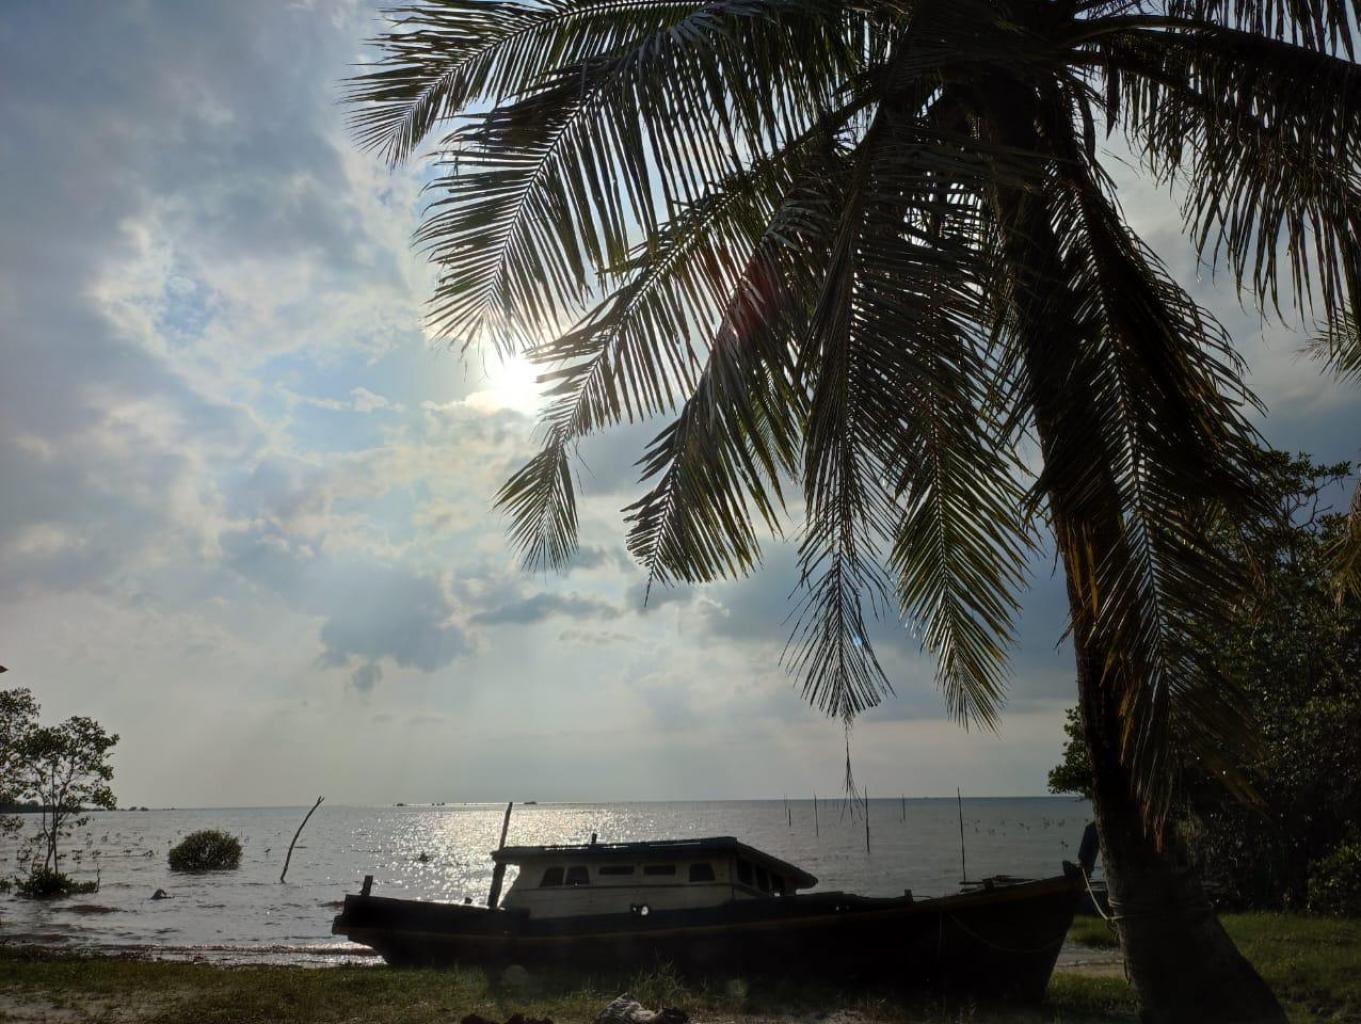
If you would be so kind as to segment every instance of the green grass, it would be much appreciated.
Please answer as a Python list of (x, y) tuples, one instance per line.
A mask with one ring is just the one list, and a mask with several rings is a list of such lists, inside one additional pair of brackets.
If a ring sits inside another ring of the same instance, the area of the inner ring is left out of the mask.
[(1080, 916), (1075, 918), (1068, 934), (1069, 941), (1089, 948), (1111, 950), (1118, 948), (1118, 938), (1105, 920), (1099, 917)]
[[(842, 988), (795, 978), (765, 981), (685, 980), (669, 969), (609, 976), (539, 971), (522, 980), (476, 969), (431, 971), (360, 967), (312, 970), (286, 967), (221, 968), (199, 965), (76, 957), (0, 946), (0, 1022), (7, 1019), (4, 1006), (47, 1005), (64, 1009), (73, 1021), (117, 1021), (156, 1024), (450, 1024), (472, 1011), (499, 1021), (516, 1012), (569, 1024), (590, 1021), (604, 1004), (624, 990), (650, 1005), (680, 1005), (702, 1022), (745, 1017), (749, 1022), (819, 1018), (834, 1010), (849, 1010), (888, 1024), (1134, 1024), (1138, 1005), (1121, 975), (1058, 971), (1043, 1006), (1020, 1008)], [(1308, 1024), (1361, 1020), (1361, 922), (1256, 914), (1226, 916), (1225, 927), (1287, 1005), (1292, 1021)], [(1103, 922), (1080, 919), (1070, 937), (1088, 944), (1110, 941)]]
[(627, 990), (648, 1006), (682, 1006), (699, 1022), (743, 1018), (751, 1022), (818, 1018), (833, 1010), (846, 1010), (885, 1024), (1098, 1024), (1133, 1022), (1133, 1004), (1124, 983), (1110, 984), (1111, 979), (1063, 979), (1046, 1005), (1024, 1009), (933, 997), (847, 990), (788, 978), (771, 982), (685, 981), (666, 968), (639, 974), (591, 977), (537, 971), (526, 985), (502, 981), (502, 973), (471, 969), (440, 971), (355, 967), (310, 970), (284, 967), (217, 968), (200, 965), (97, 959), (0, 949), (0, 993), (22, 996), (22, 1004), (46, 1004), (74, 1012), (77, 1020), (104, 1021), (111, 1017), (153, 1024), (436, 1024), (451, 1024), (470, 1012), (500, 1021), (518, 1011), (529, 1017), (549, 1017), (559, 1024), (589, 1022), (613, 997)]
[(1292, 1018), (1302, 1021), (1361, 1021), (1361, 920), (1343, 920), (1276, 914), (1225, 915), (1222, 922), (1242, 953), (1252, 962), (1292, 1012)]

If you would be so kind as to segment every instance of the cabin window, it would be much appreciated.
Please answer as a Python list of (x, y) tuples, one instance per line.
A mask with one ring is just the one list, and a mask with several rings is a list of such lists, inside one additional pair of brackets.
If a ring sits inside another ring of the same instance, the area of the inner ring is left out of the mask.
[(540, 883), (540, 887), (554, 887), (563, 885), (564, 871), (563, 867), (553, 867), (546, 869)]
[(737, 861), (737, 875), (740, 883), (748, 886), (752, 885), (753, 881), (752, 867), (750, 863), (744, 859), (739, 858)]
[(705, 862), (700, 863), (693, 863), (689, 865), (689, 882), (711, 882), (715, 880), (715, 873), (712, 864)]
[(643, 871), (644, 875), (651, 876), (675, 876), (677, 867), (673, 864), (650, 864), (644, 866)]
[(634, 865), (605, 865), (598, 868), (598, 874), (602, 876), (630, 876), (634, 874), (635, 870)]
[(763, 892), (770, 892), (770, 881), (768, 871), (762, 866), (758, 864), (755, 868), (757, 887)]
[(587, 867), (583, 865), (572, 866), (567, 869), (565, 880), (566, 886), (582, 886), (590, 884), (589, 872)]

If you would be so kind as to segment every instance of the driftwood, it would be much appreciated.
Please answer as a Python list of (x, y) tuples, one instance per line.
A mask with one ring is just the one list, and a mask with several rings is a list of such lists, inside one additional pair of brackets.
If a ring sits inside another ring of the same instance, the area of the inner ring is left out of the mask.
[(289, 847), (279, 881), (283, 884), (288, 869), (294, 847), (303, 829), (314, 812), (320, 806), (325, 797), (319, 796), (316, 802), (308, 812), (297, 830)]
[(624, 994), (613, 1000), (594, 1018), (594, 1024), (688, 1024), (690, 1018), (683, 1009), (668, 1007), (655, 1011), (648, 1010), (629, 994)]

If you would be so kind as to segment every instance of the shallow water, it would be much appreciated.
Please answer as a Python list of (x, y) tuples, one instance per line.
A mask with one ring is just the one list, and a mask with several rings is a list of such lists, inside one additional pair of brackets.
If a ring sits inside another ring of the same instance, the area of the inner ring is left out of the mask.
[[(368, 950), (331, 938), (329, 925), (345, 893), (357, 891), (364, 874), (373, 874), (375, 894), (438, 900), (486, 899), (504, 805), (475, 804), (397, 807), (352, 807), (323, 804), (308, 824), (294, 852), (286, 885), (278, 882), (286, 850), (307, 808), (209, 809), (98, 813), (66, 844), (62, 867), (79, 878), (101, 878), (98, 894), (48, 904), (0, 896), (0, 940), (144, 952), (158, 957), (324, 964), (368, 960)], [(961, 878), (959, 819), (954, 799), (873, 799), (869, 804), (870, 849), (866, 851), (864, 816), (850, 817), (839, 800), (819, 800), (816, 834), (812, 801), (783, 801), (516, 805), (509, 828), (509, 844), (586, 842), (595, 831), (601, 842), (730, 835), (792, 862), (819, 876), (818, 888), (876, 895), (939, 895), (955, 891)], [(1005, 874), (1035, 877), (1057, 874), (1062, 860), (1073, 859), (1090, 811), (1087, 802), (1068, 798), (966, 799), (963, 804), (968, 877)], [(243, 841), (240, 869), (190, 877), (169, 872), (165, 853), (185, 834), (203, 828), (223, 828)], [(0, 842), (0, 876), (19, 871), (20, 843)], [(174, 898), (149, 899), (161, 887)]]

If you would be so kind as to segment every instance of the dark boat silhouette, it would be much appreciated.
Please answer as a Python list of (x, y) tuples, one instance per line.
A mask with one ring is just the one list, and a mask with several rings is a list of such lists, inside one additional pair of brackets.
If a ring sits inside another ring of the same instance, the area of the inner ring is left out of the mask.
[[(608, 967), (671, 962), (682, 968), (733, 974), (799, 971), (849, 981), (920, 985), (1037, 1000), (1043, 994), (1084, 886), (1079, 870), (1065, 863), (1062, 876), (1036, 881), (1002, 878), (983, 880), (954, 895), (930, 899), (866, 897), (837, 892), (797, 893), (817, 883), (812, 874), (727, 836), (697, 840), (503, 848), (492, 854), (496, 866), (488, 908), (372, 896), (370, 877), (359, 895), (348, 895), (331, 931), (372, 948), (394, 965), (531, 964)], [(498, 897), (507, 866), (520, 869), (503, 902)]]

